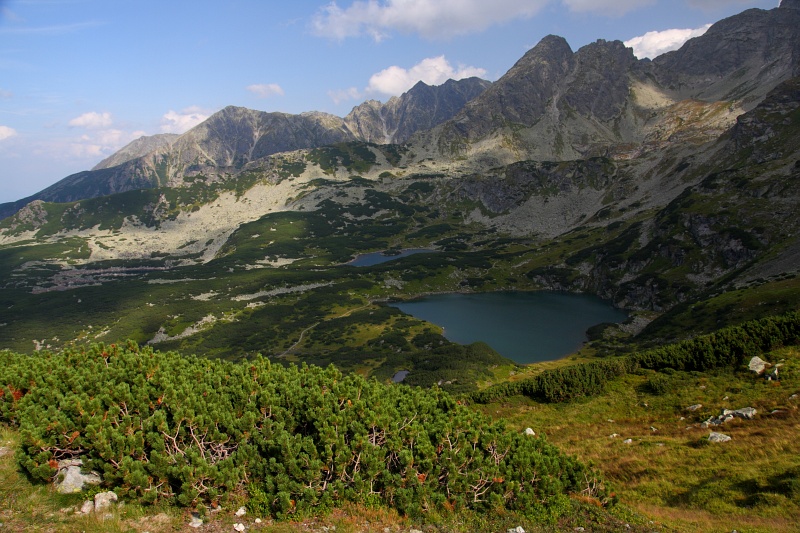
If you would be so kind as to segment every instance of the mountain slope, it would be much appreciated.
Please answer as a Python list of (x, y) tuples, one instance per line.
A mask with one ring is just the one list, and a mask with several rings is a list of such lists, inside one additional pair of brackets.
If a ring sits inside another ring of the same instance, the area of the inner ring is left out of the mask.
[(597, 41), (573, 52), (563, 38), (552, 36), (545, 37), (484, 93), (470, 102), (457, 116), (430, 132), (419, 134), (414, 144), (438, 156), (452, 159), (484, 159), (489, 164), (500, 165), (523, 159), (570, 160), (627, 149), (628, 145), (642, 143), (665, 123), (674, 122), (687, 105), (700, 109), (699, 115), (718, 118), (721, 104), (732, 109), (725, 122), (715, 126), (707, 141), (732, 124), (738, 114), (753, 107), (775, 86), (800, 72), (800, 13), (795, 0), (791, 0), (772, 10), (752, 9), (714, 24), (705, 35), (688, 41), (678, 50), (651, 60), (639, 60), (620, 42)]
[(354, 108), (345, 119), (321, 112), (308, 112), (297, 115), (264, 112), (231, 106), (224, 108), (199, 125), (180, 136), (166, 134), (140, 138), (101, 162), (92, 169), (67, 177), (37, 194), (18, 201), (0, 205), (0, 219), (7, 217), (34, 200), (66, 202), (161, 185), (181, 186), (187, 178), (200, 175), (214, 181), (237, 175), (249, 164), (277, 153), (319, 147), (335, 143), (358, 140), (377, 143), (402, 142), (418, 131), (435, 126), (455, 115), (468, 101), (481, 93), (491, 83), (476, 77), (457, 81), (450, 80), (439, 86), (429, 86), (421, 82), (399, 97), (394, 97), (385, 104), (372, 100)]
[(439, 86), (430, 86), (421, 81), (400, 97), (392, 97), (385, 105), (372, 99), (356, 107), (345, 118), (346, 125), (360, 140), (381, 144), (404, 143), (416, 132), (429, 129), (453, 117), (470, 101), (479, 95), (492, 84), (487, 81), (474, 77), (457, 81), (449, 80)]
[(113, 167), (134, 159), (138, 158), (163, 147), (168, 146), (180, 136), (177, 134), (167, 133), (141, 137), (133, 141), (96, 165), (90, 170), (98, 170)]

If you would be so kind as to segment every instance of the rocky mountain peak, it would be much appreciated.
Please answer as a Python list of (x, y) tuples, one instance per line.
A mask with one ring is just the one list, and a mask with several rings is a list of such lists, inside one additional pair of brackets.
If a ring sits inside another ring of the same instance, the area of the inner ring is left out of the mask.
[(559, 58), (571, 55), (573, 51), (565, 38), (557, 35), (550, 34), (541, 39), (538, 43), (523, 56), (523, 59), (534, 56), (538, 57)]
[(752, 108), (777, 84), (800, 72), (800, 0), (784, 0), (780, 8), (771, 10), (751, 9), (717, 22), (702, 36), (689, 40), (678, 50), (661, 55), (653, 60), (658, 81), (678, 99), (694, 98), (706, 101), (733, 100), (742, 101), (746, 109)]
[(394, 96), (384, 104), (374, 100), (367, 101), (353, 109), (345, 119), (345, 123), (358, 139), (379, 143), (404, 143), (416, 132), (432, 128), (453, 117), (470, 101), (482, 93), (492, 83), (475, 77), (458, 80), (449, 80), (439, 86), (433, 86), (420, 81), (399, 97)]

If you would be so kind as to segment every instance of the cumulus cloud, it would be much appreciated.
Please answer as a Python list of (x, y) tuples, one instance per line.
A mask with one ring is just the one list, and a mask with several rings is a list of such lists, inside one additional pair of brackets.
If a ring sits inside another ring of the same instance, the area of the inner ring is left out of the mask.
[(550, 0), (494, 0), (490, 2), (485, 0), (357, 0), (345, 8), (340, 8), (336, 2), (332, 2), (319, 10), (312, 20), (312, 31), (317, 35), (338, 40), (367, 34), (378, 42), (393, 32), (416, 33), (430, 39), (444, 38), (481, 31), (493, 25), (519, 18), (529, 18), (538, 12)]
[(71, 140), (67, 146), (68, 157), (82, 159), (94, 159), (103, 158), (114, 153), (127, 144), (145, 134), (145, 132), (140, 130), (130, 132), (117, 129), (109, 129), (103, 130), (93, 131)]
[(0, 141), (8, 139), (17, 135), (17, 131), (11, 127), (0, 125)]
[(266, 98), (272, 96), (284, 96), (284, 90), (277, 84), (272, 84), (253, 84), (246, 87), (246, 91), (247, 90), (252, 93), (261, 98)]
[(345, 101), (352, 100), (361, 99), (363, 96), (361, 92), (355, 87), (350, 87), (350, 88), (332, 91), (328, 91), (328, 95), (336, 105), (337, 105)]
[(633, 48), (635, 55), (639, 58), (654, 58), (662, 54), (680, 48), (687, 40), (703, 35), (710, 28), (711, 24), (707, 24), (699, 28), (693, 29), (672, 29), (661, 31), (653, 31), (626, 41), (623, 43), (628, 47)]
[(69, 121), (69, 125), (75, 127), (81, 127), (89, 129), (96, 129), (107, 128), (111, 126), (113, 122), (112, 119), (111, 114), (107, 112), (100, 113), (94, 112), (87, 112)]
[(417, 64), (408, 69), (397, 66), (391, 66), (371, 76), (367, 89), (367, 93), (381, 93), (387, 95), (399, 95), (411, 88), (418, 82), (422, 81), (429, 85), (438, 85), (450, 79), (456, 80), (474, 76), (483, 77), (487, 74), (484, 69), (476, 67), (459, 65), (457, 68), (452, 66), (443, 55), (436, 57), (424, 59)]
[(195, 105), (178, 112), (170, 110), (162, 116), (161, 129), (162, 133), (176, 133), (181, 134), (204, 121), (209, 117), (209, 114)]
[(605, 14), (610, 14), (620, 16), (630, 11), (653, 4), (656, 0), (563, 0), (563, 2), (572, 12), (595, 12)]

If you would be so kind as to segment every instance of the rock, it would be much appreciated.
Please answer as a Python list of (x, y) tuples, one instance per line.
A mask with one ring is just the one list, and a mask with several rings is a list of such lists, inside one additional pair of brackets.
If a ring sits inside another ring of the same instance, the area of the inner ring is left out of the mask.
[(609, 434), (609, 438), (614, 438), (619, 437), (619, 434), (615, 433), (614, 433), (610, 435)]
[(722, 413), (718, 416), (710, 418), (701, 424), (701, 427), (718, 426), (735, 418), (739, 418), (749, 420), (753, 418), (758, 412), (752, 407), (747, 407), (741, 409), (733, 410), (723, 409)]
[(90, 500), (86, 500), (83, 504), (79, 512), (82, 514), (91, 514), (95, 509), (95, 505), (94, 501)]
[(240, 517), (245, 515), (246, 513), (247, 512), (245, 507), (243, 506), (242, 506), (235, 512), (235, 516)]
[(259, 518), (257, 518), (253, 521), (257, 524), (261, 524), (262, 522), (263, 521)]
[(754, 356), (750, 361), (748, 365), (749, 370), (754, 371), (757, 375), (761, 375), (769, 365), (769, 363), (763, 360), (759, 356)]
[(0, 457), (3, 457), (7, 455), (11, 455), (12, 451), (10, 448), (6, 447), (0, 447)]
[(94, 500), (94, 507), (96, 512), (109, 508), (118, 501), (117, 495), (112, 491), (106, 491), (108, 492), (99, 493), (95, 495)]
[(507, 533), (525, 533), (525, 530), (521, 527), (523, 526), (518, 526), (515, 528), (507, 529)]
[(779, 369), (778, 365), (777, 364), (775, 367), (771, 369), (771, 371), (765, 374), (765, 379), (769, 381), (776, 381), (780, 378), (778, 377)]
[(622, 442), (625, 444), (632, 444), (632, 439), (627, 439)]
[(757, 413), (756, 409), (751, 407), (748, 407), (735, 410), (723, 410), (723, 416), (732, 415), (735, 417), (750, 420), (754, 418)]
[(653, 426), (651, 426), (650, 429), (652, 432), (656, 432), (658, 431), (657, 428), (656, 428)]
[(235, 531), (242, 532), (244, 532), (246, 528), (244, 524), (240, 523), (236, 523), (233, 527)]
[(684, 409), (687, 411), (696, 411), (702, 408), (704, 406), (701, 404), (694, 404)]
[(415, 529), (411, 529), (410, 528), (409, 533), (423, 533), (422, 531)]
[(530, 436), (534, 436), (536, 435), (533, 429), (531, 428), (526, 428), (525, 433), (526, 435)]
[(202, 526), (203, 524), (203, 520), (197, 515), (192, 513), (192, 517), (189, 523), (189, 526), (193, 528), (198, 528)]
[(710, 432), (708, 439), (709, 442), (720, 443), (731, 441), (731, 437), (725, 434), (716, 432)]
[(62, 494), (69, 494), (81, 492), (88, 485), (98, 485), (102, 482), (98, 473), (92, 472), (85, 474), (81, 473), (82, 460), (78, 459), (72, 459), (70, 460), (63, 460), (58, 462), (58, 473), (55, 484), (58, 492)]

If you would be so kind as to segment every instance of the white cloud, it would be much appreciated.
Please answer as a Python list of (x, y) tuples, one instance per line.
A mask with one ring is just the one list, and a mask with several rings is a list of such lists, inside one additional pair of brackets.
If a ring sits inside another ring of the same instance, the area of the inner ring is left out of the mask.
[(529, 18), (538, 12), (549, 0), (405, 0), (357, 0), (344, 9), (332, 2), (318, 11), (312, 21), (312, 31), (318, 35), (338, 40), (367, 34), (377, 41), (384, 39), (393, 31), (408, 33), (417, 33), (427, 38), (444, 38), (481, 31), (493, 25), (519, 18)]
[(176, 133), (181, 134), (204, 121), (209, 117), (209, 114), (195, 105), (178, 112), (171, 110), (163, 115), (161, 123), (161, 129), (162, 133)]
[(0, 125), (0, 141), (8, 139), (17, 135), (17, 131), (11, 127), (5, 126)]
[(110, 113), (106, 112), (101, 113), (93, 112), (87, 112), (69, 121), (69, 125), (75, 127), (81, 127), (89, 129), (96, 129), (107, 128), (112, 125), (113, 121)]
[(624, 42), (627, 47), (633, 48), (635, 55), (639, 58), (654, 58), (666, 52), (679, 49), (688, 39), (703, 35), (712, 24), (707, 24), (699, 28), (693, 29), (672, 29), (661, 31), (656, 31), (648, 32), (642, 36), (638, 36)]
[(13, 97), (13, 93), (10, 91), (2, 89), (0, 89), (0, 99), (10, 99)]
[(653, 4), (656, 0), (563, 0), (563, 2), (571, 11), (578, 12), (596, 12), (596, 13), (620, 16), (630, 11)]
[(337, 105), (345, 101), (352, 100), (361, 99), (363, 96), (361, 92), (355, 87), (349, 87), (351, 88), (332, 91), (328, 91), (328, 95), (336, 105)]
[(272, 84), (253, 84), (246, 87), (246, 89), (261, 98), (266, 98), (274, 95), (283, 96), (285, 91), (277, 84)]
[(486, 71), (482, 68), (460, 65), (456, 69), (442, 56), (424, 59), (409, 69), (405, 69), (398, 66), (391, 66), (371, 76), (367, 90), (371, 93), (381, 93), (387, 95), (399, 95), (411, 88), (418, 82), (422, 81), (429, 85), (439, 85), (450, 79), (456, 80), (474, 76), (481, 77), (486, 76)]
[(67, 144), (66, 150), (68, 157), (80, 159), (91, 159), (96, 160), (109, 156), (127, 144), (145, 134), (145, 132), (140, 130), (129, 132), (117, 129), (107, 129), (81, 135), (80, 137), (70, 140)]

